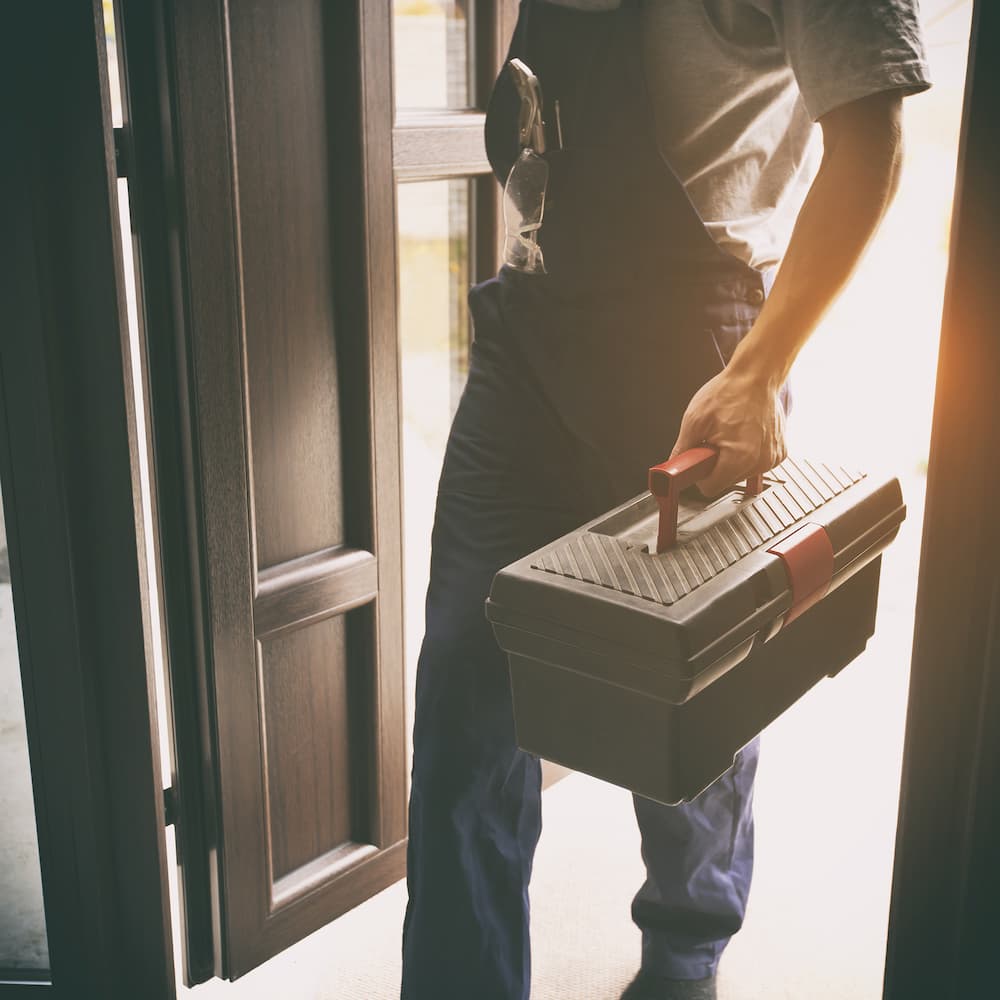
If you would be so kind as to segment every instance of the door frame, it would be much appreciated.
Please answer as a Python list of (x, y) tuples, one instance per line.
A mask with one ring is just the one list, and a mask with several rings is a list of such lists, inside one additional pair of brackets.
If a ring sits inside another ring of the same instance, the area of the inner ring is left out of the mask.
[(173, 998), (174, 982), (163, 829), (164, 813), (153, 681), (146, 655), (134, 494), (138, 472), (130, 401), (125, 300), (120, 280), (122, 258), (101, 3), (67, 4), (38, 0), (14, 7), (6, 55), (4, 96), (15, 137), (0, 165), (6, 207), (0, 266), (3, 337), (0, 341), (0, 457), (49, 947), (52, 985), (33, 984), (28, 976), (0, 987), (3, 996), (128, 996), (140, 980), (149, 998)]
[[(99, 4), (66, 6), (39, 0), (15, 11), (4, 91), (19, 153), (0, 162), (8, 209), (0, 279), (5, 309), (0, 354), (0, 449), (53, 980), (55, 984), (0, 983), (1, 996), (78, 995), (100, 983), (109, 997), (139, 980), (150, 998), (173, 997), (172, 948), (165, 895), (164, 815), (151, 678), (145, 655), (133, 492), (135, 445), (130, 432), (128, 376), (123, 366), (124, 315), (111, 136), (105, 127), (107, 91)], [(997, 96), (983, 52), (1000, 47), (1000, 10), (976, 3), (931, 456), (884, 995), (890, 1000), (917, 995), (914, 984), (956, 997), (986, 970), (984, 907), (998, 880), (996, 767), (1000, 754), (1000, 651), (997, 570), (973, 556), (996, 547), (996, 524), (976, 518), (997, 494), (997, 471), (982, 459), (1000, 453), (988, 374), (998, 370), (998, 339), (988, 321), (1000, 313), (988, 261), (1000, 257), (1000, 204), (996, 188)], [(971, 624), (963, 647), (954, 647), (956, 617)]]
[(930, 451), (891, 904), (884, 995), (887, 1000), (932, 996), (945, 1000), (988, 994), (997, 984), (993, 964), (996, 900), (1000, 892), (1000, 631), (1000, 526), (994, 510), (1000, 490), (1000, 424), (996, 416), (997, 379), (1000, 374), (1000, 290), (994, 272), (1000, 251), (1000, 95), (994, 62), (1000, 47), (1000, 4), (978, 0), (974, 4)]

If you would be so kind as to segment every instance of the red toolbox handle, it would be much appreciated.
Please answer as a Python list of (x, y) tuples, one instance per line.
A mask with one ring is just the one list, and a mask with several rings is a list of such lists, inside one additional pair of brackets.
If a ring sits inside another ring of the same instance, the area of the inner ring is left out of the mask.
[[(665, 462), (649, 468), (648, 488), (657, 500), (660, 512), (656, 552), (661, 553), (675, 544), (677, 535), (678, 501), (680, 492), (708, 476), (716, 464), (719, 454), (718, 448), (706, 445), (690, 449), (680, 453)], [(747, 478), (746, 493), (756, 495), (763, 490), (763, 476), (759, 474)]]

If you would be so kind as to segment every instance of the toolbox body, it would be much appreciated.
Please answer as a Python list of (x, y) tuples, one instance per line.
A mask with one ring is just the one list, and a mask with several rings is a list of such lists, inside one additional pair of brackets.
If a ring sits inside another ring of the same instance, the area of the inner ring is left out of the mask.
[(500, 646), (508, 653), (517, 739), (521, 748), (669, 805), (692, 799), (731, 766), (736, 753), (823, 677), (834, 675), (863, 651), (874, 627), (882, 549), (894, 538), (906, 513), (897, 479), (873, 477), (836, 466), (788, 459), (767, 476), (759, 495), (736, 489), (714, 501), (683, 495), (677, 504), (677, 541), (657, 555), (660, 510), (656, 497), (647, 492), (503, 569), (495, 577), (485, 609)]

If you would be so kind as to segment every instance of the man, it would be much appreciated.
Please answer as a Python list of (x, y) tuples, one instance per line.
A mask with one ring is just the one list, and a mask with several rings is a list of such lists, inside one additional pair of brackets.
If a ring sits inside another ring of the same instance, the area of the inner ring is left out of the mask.
[[(550, 141), (548, 191), (540, 237), (547, 274), (524, 273), (508, 266), (469, 295), (475, 328), (469, 380), (453, 425), (439, 488), (425, 634), (418, 669), (402, 1000), (528, 1000), (530, 981), (527, 887), (540, 826), (540, 764), (515, 746), (506, 665), (484, 618), (483, 603), (496, 570), (642, 490), (646, 469), (673, 452), (707, 441), (720, 449), (719, 461), (700, 487), (709, 496), (785, 457), (782, 388), (797, 353), (853, 269), (894, 193), (901, 159), (901, 96), (928, 87), (913, 0), (525, 0), (511, 48), (540, 78), (550, 126), (558, 113), (562, 142)], [(711, 1000), (721, 951), (743, 920), (752, 866), (752, 785), (758, 756), (756, 740), (739, 753), (732, 769), (692, 802), (674, 808), (635, 798), (647, 875), (631, 910), (642, 933), (641, 967), (626, 1000)], [(491, 102), (486, 143), (501, 180), (517, 155), (517, 101), (502, 74)], [(817, 171), (810, 139), (814, 121), (821, 125), (824, 151)]]

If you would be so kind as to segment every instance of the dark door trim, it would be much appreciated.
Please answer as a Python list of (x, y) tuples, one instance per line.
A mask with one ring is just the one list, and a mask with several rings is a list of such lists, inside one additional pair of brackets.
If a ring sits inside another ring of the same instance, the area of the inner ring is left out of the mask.
[[(127, 342), (116, 190), (101, 3), (67, 5), (42, 0), (13, 9), (4, 62), (9, 142), (0, 164), (6, 202), (0, 268), (0, 419), (0, 457), (53, 981), (57, 997), (129, 997), (141, 981), (145, 998), (173, 998), (173, 974), (163, 831), (163, 810), (152, 679), (146, 657), (133, 493), (134, 445), (130, 431), (130, 388), (123, 352)], [(33, 994), (44, 988), (20, 985), (10, 989)]]
[(0, 1000), (35, 1000), (55, 998), (57, 994), (51, 980), (51, 973), (40, 971), (12, 969), (0, 969)]
[(176, 116), (172, 112), (174, 39), (166, 0), (115, 0), (123, 124), (120, 140), (124, 148), (133, 224), (133, 238), (140, 332), (146, 353), (157, 520), (156, 535), (168, 675), (167, 702), (174, 738), (170, 741), (174, 813), (182, 928), (180, 938), (185, 984), (194, 986), (211, 978), (221, 963), (218, 898), (211, 891), (218, 874), (211, 862), (215, 804), (207, 677), (205, 569), (190, 381), (192, 360), (187, 334), (187, 279), (177, 221), (181, 192)]
[(995, 273), (1000, 251), (1000, 92), (996, 80), (995, 54), (1000, 48), (1000, 6), (978, 1), (974, 9), (931, 447), (889, 932), (884, 996), (890, 1000), (934, 997), (943, 1000), (995, 994), (997, 982), (995, 964), (996, 901), (1000, 891), (1000, 529), (996, 508), (999, 490), (1000, 425), (996, 411), (1000, 357), (1000, 292)]
[(0, 1000), (49, 1000), (58, 996), (51, 982), (45, 981), (36, 981), (25, 978), (19, 978), (14, 974), (0, 973)]

